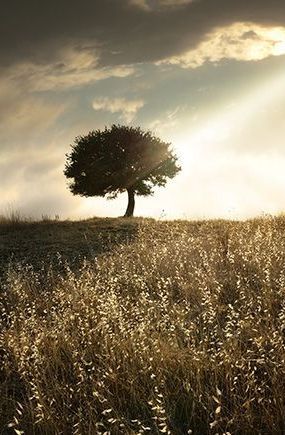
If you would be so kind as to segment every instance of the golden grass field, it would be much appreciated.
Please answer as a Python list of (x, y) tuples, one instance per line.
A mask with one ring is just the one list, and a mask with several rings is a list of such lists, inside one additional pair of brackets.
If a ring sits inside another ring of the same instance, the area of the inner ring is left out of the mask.
[(244, 222), (218, 221), (159, 221), (139, 219), (99, 219), (77, 222), (1, 222), (0, 229), (1, 282), (0, 305), (0, 434), (115, 434), (196, 434), (284, 434), (285, 427), (285, 217), (266, 217)]

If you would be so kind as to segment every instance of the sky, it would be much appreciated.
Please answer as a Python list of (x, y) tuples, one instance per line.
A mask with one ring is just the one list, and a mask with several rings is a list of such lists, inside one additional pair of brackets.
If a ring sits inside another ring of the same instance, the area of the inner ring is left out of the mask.
[(118, 123), (149, 129), (164, 140), (171, 142), (183, 170), (163, 188), (157, 188), (153, 197), (137, 198), (135, 215), (162, 218), (227, 218), (242, 219), (264, 214), (277, 214), (285, 211), (285, 0), (80, 0), (43, 1), (31, 0), (11, 0), (1, 5), (0, 54), (0, 215), (12, 209), (33, 217), (45, 216), (76, 219), (94, 216), (119, 216), (125, 213), (127, 195), (123, 194), (114, 200), (76, 197), (70, 193), (63, 172), (67, 152), (77, 136)]

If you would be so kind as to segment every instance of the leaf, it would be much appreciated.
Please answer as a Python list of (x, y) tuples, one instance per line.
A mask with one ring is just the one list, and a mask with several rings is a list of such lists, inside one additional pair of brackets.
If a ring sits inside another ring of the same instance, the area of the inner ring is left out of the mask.
[(112, 408), (108, 409), (105, 410), (101, 412), (103, 413), (101, 414), (105, 415), (112, 412)]
[(221, 390), (217, 387), (216, 386), (216, 391), (218, 396), (221, 396), (222, 394)]
[(217, 397), (213, 396), (212, 397), (216, 403), (220, 404), (220, 401)]
[(210, 422), (210, 427), (211, 429), (215, 427), (218, 423), (219, 422), (215, 420), (215, 422), (214, 420), (211, 424)]
[(216, 416), (217, 415), (220, 414), (221, 410), (221, 406), (218, 406), (215, 411)]

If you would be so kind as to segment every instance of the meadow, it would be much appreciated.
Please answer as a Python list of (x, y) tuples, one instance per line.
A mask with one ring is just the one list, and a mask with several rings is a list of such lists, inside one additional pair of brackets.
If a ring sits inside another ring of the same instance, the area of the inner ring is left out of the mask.
[(0, 434), (79, 434), (83, 435), (188, 434), (283, 434), (285, 428), (285, 217), (265, 217), (243, 222), (225, 221), (156, 221), (148, 219), (94, 219), (78, 222), (44, 220), (40, 222), (2, 220), (0, 224)]

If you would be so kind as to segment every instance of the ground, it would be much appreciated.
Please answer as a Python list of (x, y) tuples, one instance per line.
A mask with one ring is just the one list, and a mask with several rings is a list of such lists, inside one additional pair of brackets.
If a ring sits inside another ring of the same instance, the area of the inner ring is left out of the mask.
[(178, 435), (191, 434), (282, 434), (285, 430), (285, 236), (285, 217), (266, 217), (243, 222), (223, 221), (157, 221), (149, 219), (93, 219), (78, 222), (46, 220), (42, 222), (2, 221), (0, 228), (1, 287), (0, 298), (0, 433), (109, 435), (164, 434)]

